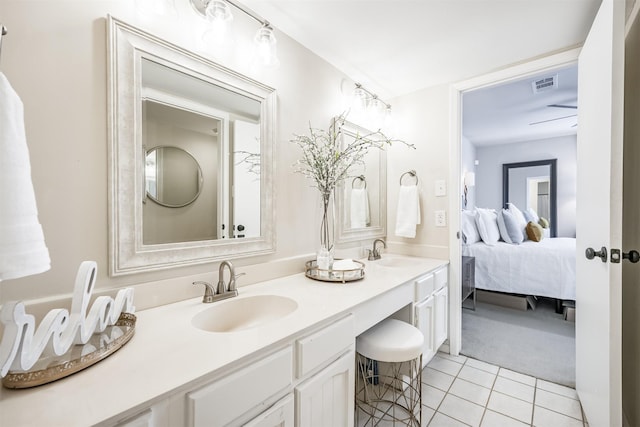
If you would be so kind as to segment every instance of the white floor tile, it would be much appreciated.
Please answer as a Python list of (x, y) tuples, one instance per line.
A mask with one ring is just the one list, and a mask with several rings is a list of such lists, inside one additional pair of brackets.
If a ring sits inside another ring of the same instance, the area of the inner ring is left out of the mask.
[(579, 401), (540, 389), (539, 388), (536, 392), (535, 402), (536, 406), (540, 406), (551, 410), (577, 419), (582, 421), (582, 412)]
[(512, 418), (506, 416), (490, 410), (486, 410), (482, 420), (481, 427), (527, 427), (531, 424), (521, 422)]
[(434, 387), (444, 391), (447, 391), (453, 382), (454, 377), (437, 370), (427, 367), (423, 371), (423, 383)]
[(536, 386), (536, 378), (516, 372), (504, 368), (500, 368), (498, 375), (518, 382), (532, 386)]
[(436, 412), (432, 409), (425, 406), (423, 406), (422, 411), (422, 420), (421, 425), (424, 426), (428, 426), (435, 413)]
[(555, 412), (536, 405), (534, 409), (533, 422), (533, 426), (540, 427), (582, 427), (583, 425), (582, 421)]
[(437, 412), (436, 413), (429, 423), (429, 427), (468, 427), (468, 425), (458, 421), (441, 413)]
[(442, 401), (446, 393), (441, 390), (426, 384), (423, 384), (422, 389), (422, 403), (423, 405), (436, 410)]
[(482, 406), (486, 406), (491, 391), (489, 389), (467, 381), (457, 377), (449, 390), (449, 393)]
[(458, 374), (458, 377), (478, 385), (488, 388), (492, 388), (496, 375), (485, 371), (474, 368), (465, 364)]
[(495, 391), (492, 391), (487, 407), (489, 409), (494, 410), (494, 411), (526, 423), (530, 423), (532, 418), (533, 404), (524, 401)]
[(502, 393), (525, 401), (530, 403), (534, 403), (534, 398), (535, 388), (533, 387), (504, 377), (498, 376), (496, 379), (493, 389), (494, 390)]
[(541, 389), (557, 394), (577, 400), (578, 396), (576, 390), (572, 388), (557, 384), (542, 380), (538, 379), (537, 384), (536, 383), (537, 388)]
[(473, 367), (493, 374), (497, 374), (499, 370), (499, 367), (485, 362), (474, 359), (469, 358), (464, 365)]
[(447, 394), (437, 411), (441, 413), (472, 426), (479, 426), (484, 412), (484, 407), (470, 402), (450, 394)]
[(444, 352), (438, 352), (437, 355), (443, 358), (454, 361), (459, 363), (464, 364), (468, 358), (467, 357), (462, 355), (454, 356)]
[(462, 364), (440, 357), (436, 355), (428, 364), (427, 366), (433, 369), (435, 369), (453, 376), (456, 376), (462, 367)]

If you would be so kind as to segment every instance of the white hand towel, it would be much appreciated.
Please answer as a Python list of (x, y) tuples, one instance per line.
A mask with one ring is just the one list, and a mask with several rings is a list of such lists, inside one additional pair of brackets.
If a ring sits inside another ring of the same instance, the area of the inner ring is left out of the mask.
[(353, 188), (351, 191), (351, 210), (350, 212), (351, 228), (364, 228), (370, 224), (370, 213), (368, 195), (366, 188)]
[(344, 259), (342, 260), (338, 260), (333, 262), (332, 270), (354, 270), (360, 268), (360, 265), (353, 260), (351, 259)]
[(43, 231), (38, 219), (36, 203), (31, 177), (29, 154), (25, 134), (23, 104), (5, 76), (0, 72), (0, 197), (1, 201), (0, 206), (0, 280), (22, 277), (47, 271), (50, 267), (49, 253), (44, 241)]
[(416, 232), (416, 226), (421, 223), (421, 219), (418, 188), (416, 185), (410, 186), (405, 186), (401, 185), (399, 193), (397, 211), (395, 235), (401, 237), (415, 238)]

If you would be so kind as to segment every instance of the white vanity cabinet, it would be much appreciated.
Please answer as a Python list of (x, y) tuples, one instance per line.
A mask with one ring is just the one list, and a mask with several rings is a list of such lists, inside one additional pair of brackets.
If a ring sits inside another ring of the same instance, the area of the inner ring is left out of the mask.
[(423, 361), (423, 367), (427, 364), (436, 353), (439, 347), (444, 343), (447, 338), (448, 332), (448, 271), (446, 266), (432, 272), (424, 275), (414, 281), (414, 301), (413, 308), (414, 314), (413, 319), (414, 325), (424, 334)]

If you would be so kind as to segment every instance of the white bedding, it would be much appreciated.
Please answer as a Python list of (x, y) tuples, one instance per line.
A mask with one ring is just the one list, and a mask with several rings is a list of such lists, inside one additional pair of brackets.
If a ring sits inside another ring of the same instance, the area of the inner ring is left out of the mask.
[(475, 257), (475, 285), (477, 289), (546, 297), (575, 300), (576, 275), (575, 256), (575, 238), (546, 238), (538, 242), (526, 241), (519, 245), (509, 244), (499, 240), (495, 245), (490, 246), (481, 241), (470, 245), (462, 245), (462, 255)]

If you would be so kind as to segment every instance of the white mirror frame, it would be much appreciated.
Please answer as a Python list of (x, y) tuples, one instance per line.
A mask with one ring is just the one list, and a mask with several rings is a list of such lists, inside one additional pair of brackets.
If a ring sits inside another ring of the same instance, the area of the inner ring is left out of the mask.
[[(273, 179), (275, 156), (276, 93), (274, 89), (129, 25), (108, 15), (108, 50), (109, 158), (108, 178), (109, 218), (109, 255), (110, 275), (115, 276), (200, 264), (227, 259), (267, 254), (275, 251), (275, 237), (273, 195)], [(172, 68), (194, 75), (203, 80), (256, 100), (261, 103), (260, 139), (261, 151), (261, 216), (260, 223), (261, 235), (257, 237), (234, 239), (225, 239), (150, 245), (144, 245), (142, 238), (142, 201), (145, 195), (144, 178), (144, 151), (142, 147), (141, 112), (140, 100), (141, 72), (140, 61), (142, 57), (147, 57)]]
[[(376, 206), (371, 205), (371, 209), (377, 209), (379, 212), (379, 223), (378, 225), (354, 229), (345, 227), (347, 211), (344, 204), (346, 185), (351, 185), (352, 181), (352, 177), (342, 181), (336, 189), (335, 199), (337, 203), (337, 230), (336, 243), (339, 244), (373, 239), (386, 237), (387, 185), (386, 173), (387, 169), (386, 158), (386, 150), (381, 149), (379, 159), (378, 170), (380, 175), (379, 180), (380, 184), (377, 190), (378, 202)], [(355, 137), (356, 134), (363, 135), (369, 134), (372, 132), (351, 122), (345, 121), (342, 128), (343, 136)], [(369, 188), (370, 192), (375, 190)]]

